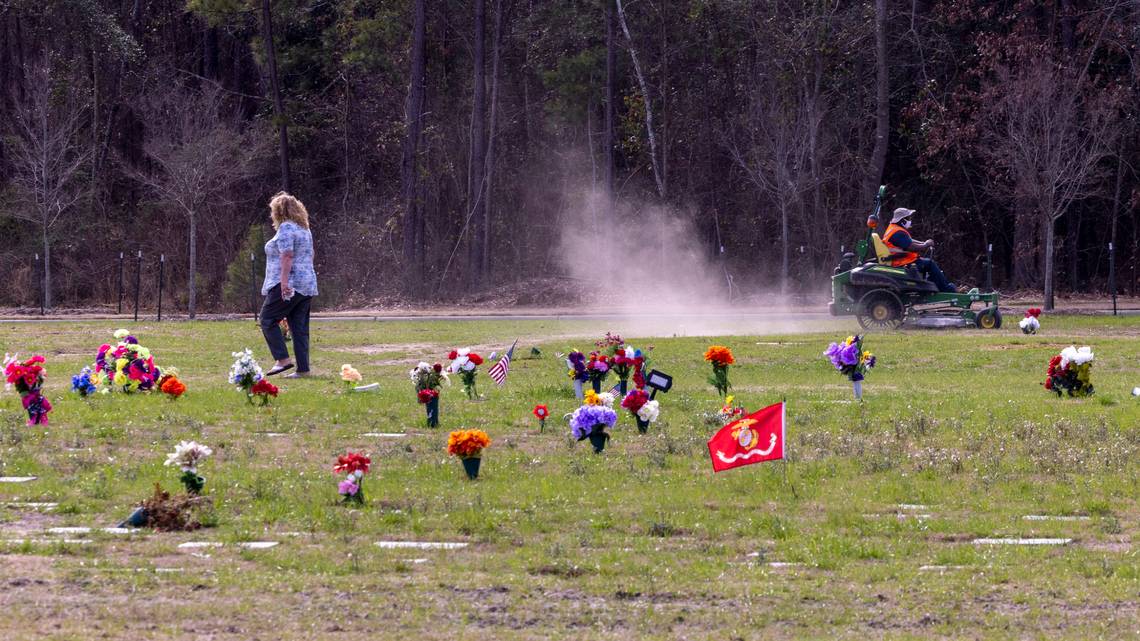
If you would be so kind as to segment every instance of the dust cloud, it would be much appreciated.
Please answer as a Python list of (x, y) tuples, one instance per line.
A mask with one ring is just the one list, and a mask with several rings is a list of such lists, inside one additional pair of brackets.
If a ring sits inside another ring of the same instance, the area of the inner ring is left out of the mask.
[(781, 295), (751, 292), (745, 297), (736, 288), (730, 301), (729, 275), (716, 259), (712, 239), (697, 229), (693, 213), (623, 199), (611, 207), (603, 191), (587, 187), (565, 196), (555, 253), (567, 276), (586, 288), (597, 288), (598, 307), (582, 306), (583, 314), (598, 316), (610, 321), (615, 330), (640, 337), (799, 333), (824, 329), (829, 317), (824, 306), (789, 305)]

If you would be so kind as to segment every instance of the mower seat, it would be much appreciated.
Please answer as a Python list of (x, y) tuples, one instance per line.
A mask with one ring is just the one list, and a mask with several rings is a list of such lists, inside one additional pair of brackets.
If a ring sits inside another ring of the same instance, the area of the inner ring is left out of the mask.
[(891, 253), (889, 249), (881, 238), (878, 233), (871, 233), (872, 242), (878, 264), (889, 264), (891, 261)]

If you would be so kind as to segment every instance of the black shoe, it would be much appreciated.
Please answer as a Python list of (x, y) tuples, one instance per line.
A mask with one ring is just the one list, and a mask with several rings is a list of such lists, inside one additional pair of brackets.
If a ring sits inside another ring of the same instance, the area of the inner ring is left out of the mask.
[(273, 376), (289, 370), (294, 368), (294, 364), (291, 363), (286, 365), (276, 365), (264, 374), (266, 377)]

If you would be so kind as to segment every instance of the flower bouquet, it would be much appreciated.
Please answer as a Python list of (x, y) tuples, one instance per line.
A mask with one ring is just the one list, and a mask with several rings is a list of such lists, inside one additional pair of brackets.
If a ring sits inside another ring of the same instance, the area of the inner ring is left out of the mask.
[(567, 355), (566, 362), (568, 369), (568, 376), (573, 383), (575, 394), (580, 403), (584, 399), (583, 388), (583, 383), (591, 379), (586, 368), (586, 357), (581, 351), (573, 350)]
[(359, 371), (354, 368), (351, 364), (343, 364), (341, 368), (341, 380), (344, 382), (347, 389), (351, 389), (362, 381), (362, 376)]
[(250, 400), (255, 396), (260, 398), (260, 406), (265, 407), (269, 405), (270, 401), (270, 397), (277, 398), (280, 389), (265, 379), (261, 379), (254, 384), (250, 390)]
[(362, 484), (362, 478), (370, 469), (370, 458), (360, 453), (349, 452), (345, 455), (339, 456), (333, 468), (334, 473), (347, 474), (346, 478), (338, 484), (338, 492), (343, 498), (344, 503), (354, 502), (359, 505), (363, 505), (364, 499)]
[(728, 377), (728, 367), (736, 362), (729, 347), (717, 345), (711, 345), (704, 354), (704, 360), (711, 363), (713, 371), (708, 380), (710, 384), (714, 386), (722, 397), (726, 397), (731, 386)]
[(611, 437), (605, 430), (618, 422), (618, 413), (613, 411), (613, 397), (607, 393), (586, 392), (586, 404), (576, 409), (570, 417), (570, 432), (572, 436), (579, 440), (589, 439), (589, 444), (594, 445), (594, 453), (601, 453), (605, 448), (605, 441)]
[(174, 374), (166, 373), (160, 380), (158, 385), (159, 391), (166, 395), (171, 401), (176, 400), (185, 393), (187, 386)]
[(1071, 397), (1083, 397), (1090, 396), (1095, 392), (1091, 381), (1091, 366), (1095, 356), (1088, 346), (1078, 348), (1071, 346), (1062, 350), (1060, 354), (1050, 360), (1044, 385), (1045, 389), (1055, 392), (1059, 397), (1066, 393)]
[(229, 373), (229, 382), (245, 393), (249, 403), (253, 404), (253, 388), (256, 384), (264, 379), (263, 371), (254, 358), (251, 350), (247, 348), (240, 352), (235, 352), (231, 355), (236, 359)]
[(867, 371), (875, 366), (876, 358), (871, 352), (862, 350), (863, 339), (860, 335), (850, 336), (842, 343), (831, 343), (824, 354), (830, 361), (838, 372), (848, 377), (852, 382), (854, 395), (856, 400), (862, 400), (862, 382)]
[(440, 363), (430, 365), (425, 362), (420, 362), (416, 367), (410, 370), (410, 377), (416, 389), (418, 402), (425, 405), (428, 427), (437, 427), (439, 423), (439, 398), (441, 385), (445, 382), (450, 382)]
[(635, 419), (639, 433), (646, 433), (650, 424), (658, 419), (660, 410), (658, 401), (650, 399), (649, 395), (643, 389), (636, 389), (624, 397), (621, 403), (622, 407), (629, 410)]
[(449, 455), (458, 456), (461, 460), (468, 478), (473, 480), (478, 477), (481, 460), (481, 451), (490, 445), (491, 441), (488, 435), (480, 430), (461, 430), (451, 432), (448, 440), (447, 451)]
[(130, 393), (138, 391), (148, 391), (154, 388), (157, 381), (162, 375), (155, 363), (149, 349), (139, 344), (137, 339), (125, 329), (120, 329), (114, 332), (114, 338), (119, 342), (113, 346), (109, 344), (102, 344), (97, 353), (95, 363), (95, 372), (110, 382), (109, 389)]
[(532, 412), (535, 417), (538, 418), (540, 425), (540, 433), (544, 431), (545, 425), (545, 421), (549, 416), (549, 411), (546, 405), (540, 404), (535, 406)]
[(182, 471), (181, 480), (188, 494), (195, 495), (200, 494), (206, 479), (197, 473), (198, 464), (212, 454), (212, 449), (206, 446), (193, 441), (181, 441), (176, 447), (174, 452), (168, 454), (164, 465), (178, 465)]
[[(72, 391), (78, 393), (81, 397), (85, 398), (94, 394), (100, 391), (100, 384), (105, 382), (102, 376), (98, 374), (89, 366), (85, 366), (80, 373), (72, 376)], [(109, 390), (104, 384), (101, 392), (109, 392)]]
[(464, 390), (470, 400), (476, 398), (476, 381), (477, 367), (484, 362), (482, 357), (468, 348), (453, 350), (447, 356), (452, 360), (448, 367), (448, 372), (460, 374)]
[(48, 424), (48, 414), (52, 409), (51, 403), (42, 393), (42, 387), (45, 380), (46, 372), (42, 364), (46, 362), (43, 356), (36, 355), (26, 361), (22, 362), (14, 360), (8, 363), (5, 370), (7, 384), (15, 387), (21, 397), (23, 406), (28, 414), (27, 426)]
[(1027, 310), (1024, 318), (1019, 322), (1019, 326), (1025, 335), (1034, 334), (1040, 329), (1039, 317), (1042, 311), (1040, 308), (1031, 308)]
[(645, 381), (643, 372), (646, 359), (641, 350), (636, 349), (631, 346), (620, 346), (611, 359), (612, 369), (619, 379), (619, 390), (623, 397), (628, 393), (628, 382), (632, 375), (636, 389), (644, 389)]
[(585, 367), (594, 392), (600, 392), (602, 384), (608, 376), (612, 364), (610, 358), (599, 352), (595, 351), (590, 353), (588, 360)]
[(717, 417), (722, 425), (726, 425), (744, 416), (745, 412), (745, 408), (734, 404), (735, 397), (729, 394), (725, 399), (724, 404), (721, 409), (717, 412)]

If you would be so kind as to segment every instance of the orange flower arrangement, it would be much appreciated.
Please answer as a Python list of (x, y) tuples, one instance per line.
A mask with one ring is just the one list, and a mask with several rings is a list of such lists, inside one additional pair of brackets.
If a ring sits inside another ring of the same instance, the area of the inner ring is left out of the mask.
[(482, 450), (491, 444), (491, 440), (487, 434), (480, 430), (460, 430), (451, 432), (449, 436), (447, 450), (449, 455), (454, 455), (463, 458), (471, 458), (478, 457)]
[(182, 395), (187, 389), (185, 385), (174, 375), (169, 374), (162, 377), (159, 382), (159, 390), (172, 400), (176, 399)]
[(711, 345), (704, 354), (704, 359), (712, 364), (713, 372), (709, 379), (710, 384), (714, 386), (722, 397), (727, 395), (728, 391), (731, 387), (728, 378), (728, 367), (736, 362), (730, 348), (720, 345)]
[(728, 347), (717, 345), (711, 345), (704, 354), (704, 360), (711, 362), (716, 367), (726, 367), (735, 363), (734, 357), (731, 351)]

